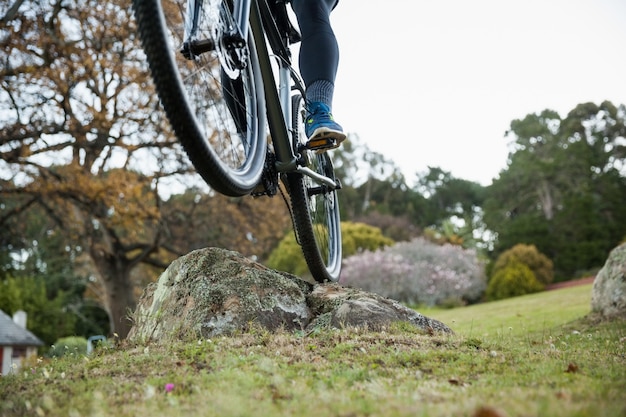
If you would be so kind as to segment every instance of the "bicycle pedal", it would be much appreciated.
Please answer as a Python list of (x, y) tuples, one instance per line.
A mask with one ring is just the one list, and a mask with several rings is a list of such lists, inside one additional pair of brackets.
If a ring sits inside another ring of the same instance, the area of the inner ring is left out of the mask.
[(309, 140), (306, 145), (306, 149), (314, 151), (320, 151), (334, 148), (336, 147), (336, 143), (335, 139), (328, 137), (324, 137), (320, 138), (314, 138)]

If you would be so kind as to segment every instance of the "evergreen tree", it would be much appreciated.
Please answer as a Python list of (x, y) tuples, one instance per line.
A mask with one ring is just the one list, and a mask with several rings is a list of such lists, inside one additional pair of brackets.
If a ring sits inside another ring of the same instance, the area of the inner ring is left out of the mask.
[(624, 170), (626, 159), (626, 107), (604, 102), (599, 105), (591, 103), (580, 104), (563, 119), (554, 111), (546, 110), (512, 122), (508, 137), (513, 140), (508, 166), (488, 189), (488, 198), (485, 204), (485, 223), (498, 235), (494, 256), (518, 243), (533, 244), (554, 262), (556, 280), (570, 279), (574, 275), (601, 267), (610, 250), (623, 239), (626, 226), (626, 176)]

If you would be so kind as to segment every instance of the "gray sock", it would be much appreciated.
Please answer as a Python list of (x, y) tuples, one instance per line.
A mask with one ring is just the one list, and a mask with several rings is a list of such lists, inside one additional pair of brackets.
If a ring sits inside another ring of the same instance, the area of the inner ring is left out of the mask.
[(334, 90), (334, 84), (329, 81), (325, 80), (317, 80), (308, 87), (306, 91), (306, 97), (308, 101), (313, 102), (321, 102), (327, 105), (332, 109), (332, 102)]

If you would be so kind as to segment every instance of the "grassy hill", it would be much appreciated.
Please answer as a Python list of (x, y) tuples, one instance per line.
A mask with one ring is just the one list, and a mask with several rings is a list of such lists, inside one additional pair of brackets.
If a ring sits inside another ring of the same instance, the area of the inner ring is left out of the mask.
[(508, 299), (448, 310), (419, 310), (422, 314), (439, 320), (445, 323), (456, 332), (469, 337), (476, 336), (483, 336), (492, 338), (498, 336), (523, 336), (529, 333), (548, 332), (554, 328), (584, 317), (590, 313), (591, 293), (592, 285), (580, 285), (553, 291), (549, 291)]
[(43, 416), (294, 416), (463, 416), (486, 417), (511, 416), (626, 416), (626, 322), (598, 322), (585, 317), (589, 311), (591, 286), (586, 285), (458, 309), (422, 311), (425, 315), (441, 320), (458, 332), (453, 336), (419, 334), (409, 325), (398, 324), (383, 332), (348, 329), (305, 335), (285, 333), (273, 334), (260, 330), (230, 337), (182, 342), (167, 347), (120, 344), (114, 349), (102, 350), (89, 357), (70, 354), (61, 359), (33, 361), (17, 375), (0, 378), (0, 416), (38, 415)]

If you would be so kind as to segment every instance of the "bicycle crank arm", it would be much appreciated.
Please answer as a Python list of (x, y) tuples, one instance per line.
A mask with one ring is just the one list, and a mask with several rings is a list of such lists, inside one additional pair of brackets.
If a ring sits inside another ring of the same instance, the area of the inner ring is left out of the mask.
[(340, 189), (341, 187), (340, 183), (333, 180), (326, 176), (321, 175), (307, 167), (302, 167), (298, 166), (295, 171), (309, 177), (329, 187), (333, 190)]

